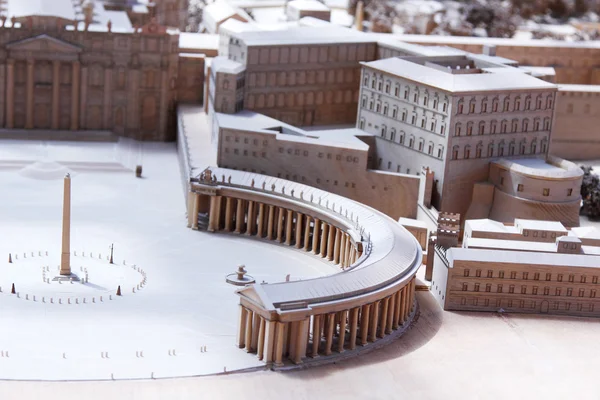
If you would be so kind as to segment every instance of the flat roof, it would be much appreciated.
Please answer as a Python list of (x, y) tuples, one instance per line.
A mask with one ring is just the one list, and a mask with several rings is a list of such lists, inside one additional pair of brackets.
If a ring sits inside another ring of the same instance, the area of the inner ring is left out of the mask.
[(548, 163), (545, 160), (537, 158), (525, 158), (523, 159), (512, 159), (511, 162), (515, 164), (521, 165), (525, 167), (542, 170), (562, 172), (564, 171), (564, 169)]
[(8, 18), (30, 16), (53, 16), (63, 18), (71, 21), (76, 20), (76, 15), (74, 7), (74, 3), (70, 0), (6, 0), (6, 9)]
[(217, 57), (213, 58), (211, 66), (212, 71), (217, 72), (221, 72), (235, 74), (241, 72), (245, 67), (241, 63), (234, 61), (222, 56)]
[(503, 251), (482, 249), (460, 248), (451, 248), (446, 252), (446, 256), (452, 268), (455, 261), (487, 262), (501, 264), (522, 264), (534, 266), (564, 266), (571, 267), (600, 268), (600, 259), (595, 255), (535, 252), (515, 251)]
[(519, 230), (514, 226), (506, 225), (501, 222), (490, 219), (477, 219), (473, 220), (466, 220), (465, 225), (465, 230), (470, 229), (477, 232), (494, 232), (509, 233), (518, 234)]
[(555, 221), (532, 220), (528, 219), (520, 219), (516, 218), (514, 221), (516, 227), (519, 227), (523, 229), (544, 231), (561, 232), (567, 232), (567, 230), (561, 222)]
[(560, 91), (579, 92), (600, 92), (600, 85), (588, 85), (566, 84), (558, 84), (558, 90)]
[(487, 37), (483, 38), (466, 36), (449, 36), (399, 34), (393, 36), (398, 40), (416, 43), (433, 43), (471, 45), (488, 45), (522, 47), (543, 47), (566, 48), (584, 48), (596, 49), (600, 48), (600, 41), (585, 41), (573, 42), (558, 40), (514, 39), (508, 38), (493, 38)]
[(284, 30), (247, 32), (231, 35), (243, 41), (248, 46), (281, 45), (329, 44), (344, 43), (375, 43), (376, 40), (374, 36), (362, 33), (352, 29), (332, 25), (330, 26), (296, 27)]
[(179, 48), (181, 51), (198, 50), (203, 50), (207, 49), (212, 50), (218, 50), (219, 44), (219, 35), (217, 34), (194, 33), (188, 32), (181, 32), (179, 35)]
[(458, 74), (451, 74), (444, 71), (433, 68), (400, 58), (396, 57), (368, 62), (360, 62), (366, 67), (370, 68), (404, 78), (449, 92), (469, 92), (511, 90), (550, 89), (555, 89), (556, 85), (544, 81), (533, 77), (522, 72), (511, 74), (510, 79), (501, 79), (500, 74), (496, 73)]
[(314, 0), (292, 0), (287, 3), (287, 7), (293, 7), (300, 10), (315, 11), (330, 11), (329, 7), (322, 3), (318, 1)]

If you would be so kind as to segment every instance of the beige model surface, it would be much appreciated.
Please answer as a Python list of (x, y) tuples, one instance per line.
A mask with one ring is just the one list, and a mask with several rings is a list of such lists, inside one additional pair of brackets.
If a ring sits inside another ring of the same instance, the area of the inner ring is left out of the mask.
[(575, 228), (568, 230), (558, 222), (514, 219), (514, 224), (504, 224), (488, 219), (466, 221), (462, 247), (449, 247), (437, 245), (435, 249), (432, 285), (432, 292), (445, 310), (503, 311), (522, 313), (543, 313), (585, 316), (600, 316), (600, 304), (597, 296), (600, 271), (598, 267), (598, 256), (600, 252), (600, 233), (593, 228)]

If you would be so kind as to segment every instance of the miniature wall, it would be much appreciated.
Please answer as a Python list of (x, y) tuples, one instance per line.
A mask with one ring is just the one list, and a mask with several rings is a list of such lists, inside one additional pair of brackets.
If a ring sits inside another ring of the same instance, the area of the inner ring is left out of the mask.
[(600, 158), (600, 140), (598, 136), (598, 128), (600, 124), (600, 86), (575, 86), (567, 85), (559, 87), (555, 114), (556, 114), (550, 151), (553, 155), (571, 160), (587, 160)]
[(443, 250), (437, 247), (432, 254), (428, 254), (428, 257), (434, 257), (433, 266), (433, 273), (431, 283), (431, 293), (442, 308), (445, 309), (445, 304), (448, 300), (447, 297), (449, 294), (448, 287), (448, 277), (452, 270), (449, 267)]
[(558, 221), (567, 227), (579, 226), (579, 216), (580, 200), (577, 199), (570, 202), (541, 202), (528, 200), (512, 196), (496, 188), (494, 195), (494, 203), (489, 218), (501, 222), (510, 223), (516, 218), (543, 220)]
[(367, 150), (361, 150), (329, 144), (321, 140), (307, 138), (287, 140), (286, 135), (268, 132), (258, 132), (229, 129), (220, 129), (219, 136), (218, 165), (222, 167), (260, 173), (306, 184), (344, 196), (370, 206), (396, 219), (400, 217), (414, 218), (416, 214), (419, 185), (420, 181), (418, 177), (367, 169)]
[(178, 103), (202, 104), (204, 96), (204, 81), (205, 77), (204, 73), (205, 69), (205, 59), (204, 55), (196, 55), (180, 54), (177, 84), (177, 97)]

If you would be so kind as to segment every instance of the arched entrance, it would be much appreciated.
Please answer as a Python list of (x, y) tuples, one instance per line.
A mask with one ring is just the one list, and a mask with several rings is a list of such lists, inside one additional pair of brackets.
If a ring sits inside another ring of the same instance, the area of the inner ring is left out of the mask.
[(540, 311), (542, 313), (548, 313), (549, 308), (549, 304), (548, 301), (544, 301), (546, 300), (542, 301)]

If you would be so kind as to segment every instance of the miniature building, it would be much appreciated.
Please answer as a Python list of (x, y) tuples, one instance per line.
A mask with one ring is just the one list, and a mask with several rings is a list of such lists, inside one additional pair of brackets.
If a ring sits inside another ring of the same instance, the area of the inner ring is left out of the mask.
[(466, 222), (462, 247), (449, 248), (444, 252), (436, 248), (432, 284), (432, 292), (445, 310), (505, 311), (512, 312), (563, 314), (585, 316), (600, 316), (600, 304), (596, 295), (600, 270), (598, 262), (600, 233), (593, 228), (575, 228), (568, 230), (558, 222), (515, 219), (513, 226), (486, 219), (482, 220), (470, 220)]
[(239, 9), (237, 9), (232, 6), (225, 0), (218, 0), (212, 3), (211, 3), (204, 7), (202, 23), (203, 28), (202, 31), (214, 34), (220, 33), (220, 25), (231, 19), (237, 20), (243, 22), (249, 22), (251, 19), (246, 13)]
[[(548, 152), (556, 86), (525, 74), (492, 56), (461, 55), (451, 56), (390, 58), (363, 64), (363, 69), (357, 127), (375, 135), (380, 167), (407, 173), (420, 171), (426, 167), (435, 174), (436, 184), (433, 188), (433, 205), (439, 209), (466, 214), (471, 200), (466, 193), (471, 193), (476, 182), (488, 181), (491, 161), (507, 159), (545, 158)], [(543, 161), (528, 163), (541, 169), (538, 173), (542, 185), (561, 194), (564, 184), (549, 176), (546, 170), (552, 165)], [(561, 205), (560, 220), (571, 226), (578, 225), (578, 209)], [(569, 189), (575, 188), (582, 175), (569, 169)], [(539, 203), (558, 203), (564, 200), (540, 195)], [(543, 212), (544, 206), (535, 217), (552, 218), (557, 214)], [(578, 195), (576, 190), (572, 195), (572, 205), (577, 201)], [(554, 160), (553, 164), (560, 164), (560, 160)]]
[(286, 2), (286, 15), (289, 21), (297, 21), (304, 17), (311, 17), (326, 21), (329, 21), (331, 17), (331, 11), (325, 4), (316, 0), (294, 0)]

